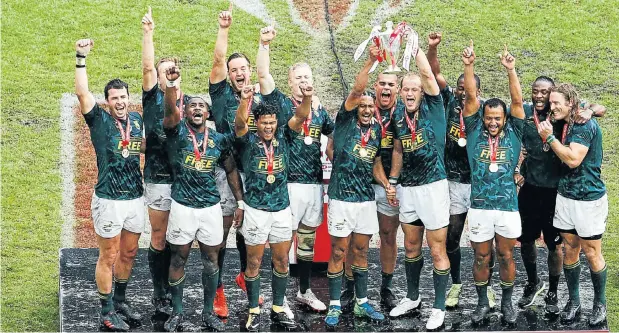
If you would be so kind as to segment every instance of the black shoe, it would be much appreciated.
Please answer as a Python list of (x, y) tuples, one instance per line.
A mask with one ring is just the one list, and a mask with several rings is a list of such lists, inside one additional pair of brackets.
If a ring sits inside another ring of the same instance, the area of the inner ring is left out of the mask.
[(489, 305), (479, 305), (479, 303), (471, 316), (472, 324), (477, 325), (481, 323), (486, 319), (486, 315), (490, 312), (490, 308)]
[(170, 315), (171, 313), (170, 301), (167, 298), (163, 297), (157, 297), (151, 299), (151, 303), (152, 303), (155, 309), (155, 314), (161, 313), (164, 314)]
[(116, 311), (121, 317), (124, 321), (128, 323), (132, 327), (137, 327), (141, 326), (142, 316), (137, 312), (126, 302), (118, 302), (114, 301), (114, 307)]
[(589, 325), (592, 326), (598, 326), (602, 324), (606, 319), (607, 312), (606, 310), (606, 306), (603, 304), (599, 302), (594, 302), (593, 309), (591, 314), (588, 320)]
[(540, 279), (537, 280), (539, 281), (535, 284), (528, 282), (525, 286), (522, 297), (518, 302), (518, 306), (521, 308), (527, 307), (533, 304), (537, 296), (542, 293), (545, 288), (545, 283)]
[(556, 293), (555, 292), (551, 292), (549, 291), (546, 295), (544, 299), (544, 300), (546, 304), (545, 309), (546, 314), (554, 316), (559, 314), (560, 313), (560, 309), (558, 305), (558, 298)]
[(210, 311), (212, 312), (207, 312), (202, 314), (202, 319), (203, 327), (208, 330), (219, 332), (221, 332), (225, 330), (225, 325), (214, 312)]
[(502, 303), (501, 306), (501, 312), (503, 316), (502, 317), (503, 321), (511, 325), (515, 324), (517, 319), (517, 313), (514, 309), (510, 300), (510, 302)]
[(577, 304), (570, 299), (567, 303), (564, 308), (561, 312), (560, 315), (562, 324), (563, 323), (570, 323), (572, 322), (580, 315), (581, 311), (581, 307), (580, 303)]
[(172, 314), (164, 324), (163, 329), (167, 332), (176, 332), (180, 327), (181, 323), (183, 319), (183, 314), (181, 313), (172, 313)]
[(289, 318), (284, 311), (280, 312), (276, 312), (272, 310), (271, 309), (270, 318), (272, 322), (272, 323), (280, 326), (286, 329), (287, 330), (293, 330), (297, 328), (297, 324), (294, 320), (294, 319)]
[(355, 297), (354, 289), (347, 289), (341, 294), (340, 301), (342, 305), (342, 312), (345, 313), (349, 313), (353, 310), (355, 302), (356, 302)]
[(106, 314), (100, 314), (100, 323), (101, 327), (105, 328), (105, 329), (117, 332), (125, 332), (130, 329), (129, 325), (114, 311), (111, 311)]
[(381, 304), (386, 307), (389, 311), (397, 306), (399, 301), (395, 295), (393, 294), (392, 290), (388, 288), (383, 288), (385, 289), (381, 289), (380, 293), (381, 299)]
[(261, 314), (249, 313), (247, 321), (245, 327), (248, 332), (258, 332), (260, 327), (260, 315)]

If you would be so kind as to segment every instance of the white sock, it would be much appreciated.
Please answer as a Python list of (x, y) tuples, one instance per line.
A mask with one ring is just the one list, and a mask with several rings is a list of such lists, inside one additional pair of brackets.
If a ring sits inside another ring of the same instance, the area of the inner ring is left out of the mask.
[(341, 304), (340, 300), (330, 300), (330, 304), (328, 305), (333, 306), (340, 306), (341, 308)]
[(366, 297), (364, 298), (360, 298), (362, 299), (357, 298), (356, 300), (358, 305), (361, 305), (368, 302), (368, 298)]

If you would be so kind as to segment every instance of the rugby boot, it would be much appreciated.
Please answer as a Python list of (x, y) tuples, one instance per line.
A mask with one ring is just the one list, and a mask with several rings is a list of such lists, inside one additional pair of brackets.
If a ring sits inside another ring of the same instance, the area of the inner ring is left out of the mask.
[(599, 302), (594, 302), (593, 309), (591, 314), (589, 317), (588, 322), (590, 326), (598, 326), (602, 324), (606, 319), (607, 312), (606, 307), (605, 305)]
[(545, 283), (540, 279), (538, 279), (537, 283), (534, 284), (529, 282), (526, 284), (521, 298), (518, 302), (518, 306), (521, 308), (527, 307), (533, 304), (537, 296), (541, 294), (545, 288)]
[(545, 306), (545, 313), (548, 315), (557, 315), (560, 313), (560, 309), (558, 305), (558, 298), (556, 293), (554, 292), (549, 291), (546, 295), (544, 299), (546, 305)]
[(120, 302), (114, 301), (114, 306), (116, 313), (118, 313), (123, 320), (132, 327), (137, 327), (141, 326), (142, 316), (136, 311), (126, 302)]
[(581, 310), (581, 304), (575, 302), (570, 299), (567, 303), (564, 308), (561, 312), (560, 315), (562, 324), (563, 323), (572, 323), (576, 318), (580, 316)]
[(312, 289), (307, 289), (305, 293), (301, 293), (300, 291), (297, 292), (296, 299), (299, 302), (306, 305), (315, 311), (320, 312), (322, 312), (326, 310), (326, 305), (316, 297), (316, 295), (310, 290)]
[(111, 311), (107, 313), (100, 315), (100, 323), (101, 327), (105, 328), (105, 329), (117, 332), (127, 332), (130, 328), (128, 324), (122, 320), (122, 319), (115, 311)]
[(181, 313), (172, 313), (170, 317), (165, 322), (163, 327), (164, 331), (169, 332), (176, 332), (180, 327), (181, 323), (183, 319), (183, 314)]
[(495, 309), (496, 305), (496, 295), (493, 289), (489, 286), (488, 285), (487, 291), (488, 305), (491, 310)]
[(446, 308), (454, 308), (458, 306), (460, 293), (462, 288), (462, 284), (452, 284), (447, 294), (446, 300), (445, 304)]
[(504, 303), (502, 302), (501, 306), (502, 320), (508, 324), (512, 325), (516, 323), (517, 317), (517, 313), (514, 309), (512, 303), (510, 302), (512, 301)]
[(380, 292), (381, 300), (381, 304), (389, 310), (389, 311), (394, 308), (398, 305), (398, 300), (391, 289), (389, 288), (382, 288)]
[(341, 306), (335, 305), (330, 305), (328, 311), (325, 321), (327, 328), (332, 329), (336, 328), (339, 322), (339, 319), (342, 313)]
[(155, 313), (170, 314), (171, 312), (170, 301), (167, 297), (163, 296), (165, 297), (156, 297), (151, 299), (151, 302), (155, 308)]
[(248, 332), (258, 332), (258, 331), (260, 327), (260, 314), (258, 313), (249, 313), (247, 321), (245, 327)]
[(297, 324), (294, 320), (293, 318), (289, 317), (287, 313), (284, 311), (280, 312), (276, 312), (273, 310), (271, 310), (270, 317), (272, 323), (278, 325), (283, 328), (287, 330), (293, 330), (297, 328)]
[(416, 300), (412, 300), (406, 297), (401, 300), (400, 301), (397, 306), (392, 309), (389, 314), (390, 317), (394, 318), (402, 316), (413, 312), (421, 307), (421, 301), (420, 296)]
[[(236, 276), (235, 281), (240, 289), (247, 293), (246, 283), (245, 282), (244, 273), (242, 272)], [(259, 295), (259, 305), (262, 305), (264, 301), (263, 295)]]
[(221, 332), (225, 330), (225, 326), (223, 322), (219, 319), (218, 315), (213, 312), (202, 313), (202, 320), (203, 328), (204, 328), (211, 331)]
[(486, 318), (487, 314), (491, 311), (489, 306), (484, 304), (482, 305), (478, 304), (476, 308), (472, 314), (471, 313), (471, 318), (472, 322), (474, 325), (478, 325), (482, 323)]
[(440, 309), (433, 308), (431, 314), (431, 315), (428, 320), (426, 325), (426, 329), (431, 331), (436, 330), (444, 326), (445, 311)]
[(360, 318), (364, 318), (374, 323), (381, 323), (385, 321), (385, 316), (379, 312), (374, 309), (368, 302), (362, 303), (364, 304), (359, 304), (355, 301), (354, 310), (354, 316)]
[(226, 297), (224, 291), (223, 285), (216, 289), (217, 290), (214, 301), (213, 308), (216, 315), (221, 318), (227, 318), (229, 314), (229, 309), (228, 309)]

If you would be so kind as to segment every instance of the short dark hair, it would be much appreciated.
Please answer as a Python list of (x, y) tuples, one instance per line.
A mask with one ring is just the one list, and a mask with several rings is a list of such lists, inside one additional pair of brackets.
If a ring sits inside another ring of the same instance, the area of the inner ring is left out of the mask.
[[(476, 74), (474, 74), (474, 78), (476, 83), (476, 87), (477, 89), (481, 89), (481, 85), (479, 76)], [(458, 82), (464, 79), (464, 74), (461, 74), (458, 78), (457, 82)]]
[(254, 116), (255, 121), (258, 121), (261, 116), (268, 115), (276, 115), (278, 112), (278, 108), (277, 106), (270, 103), (262, 102), (257, 105), (252, 111)]
[(490, 98), (484, 102), (482, 110), (485, 112), (486, 108), (495, 108), (500, 106), (503, 110), (504, 115), (507, 116), (507, 107), (506, 105), (501, 99), (497, 98)]
[(233, 60), (239, 58), (244, 58), (247, 62), (250, 67), (251, 65), (251, 63), (247, 56), (241, 53), (235, 52), (228, 57), (226, 65), (229, 70), (229, 63)]
[(534, 86), (537, 82), (546, 82), (550, 83), (554, 88), (555, 84), (555, 83), (553, 79), (547, 76), (542, 76), (544, 75), (537, 77), (533, 83)]
[(128, 84), (123, 81), (119, 79), (113, 79), (107, 83), (104, 89), (104, 94), (106, 101), (108, 98), (110, 89), (121, 89), (125, 88), (127, 92), (128, 96), (129, 94)]

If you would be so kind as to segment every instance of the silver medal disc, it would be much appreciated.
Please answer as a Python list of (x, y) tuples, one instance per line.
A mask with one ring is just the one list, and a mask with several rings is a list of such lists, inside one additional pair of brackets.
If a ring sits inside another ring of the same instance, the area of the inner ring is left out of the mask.
[(543, 150), (544, 152), (548, 152), (550, 149), (550, 145), (548, 143), (544, 143), (543, 146)]
[(130, 154), (128, 149), (127, 148), (123, 148), (122, 152), (121, 153), (122, 157), (124, 158), (128, 158)]
[(467, 143), (467, 142), (466, 138), (459, 138), (458, 141), (458, 145), (461, 147), (465, 147)]
[(309, 136), (305, 136), (304, 139), (304, 143), (307, 145), (311, 145), (313, 143), (313, 139)]
[(489, 171), (495, 173), (493, 172), (497, 172), (499, 168), (498, 169), (498, 164), (494, 163), (491, 163), (489, 167)]
[(271, 184), (275, 182), (275, 178), (276, 179), (274, 175), (268, 175), (267, 178), (267, 182)]
[(367, 149), (363, 148), (362, 147), (359, 151), (359, 155), (363, 158), (364, 158), (368, 156), (368, 152)]

